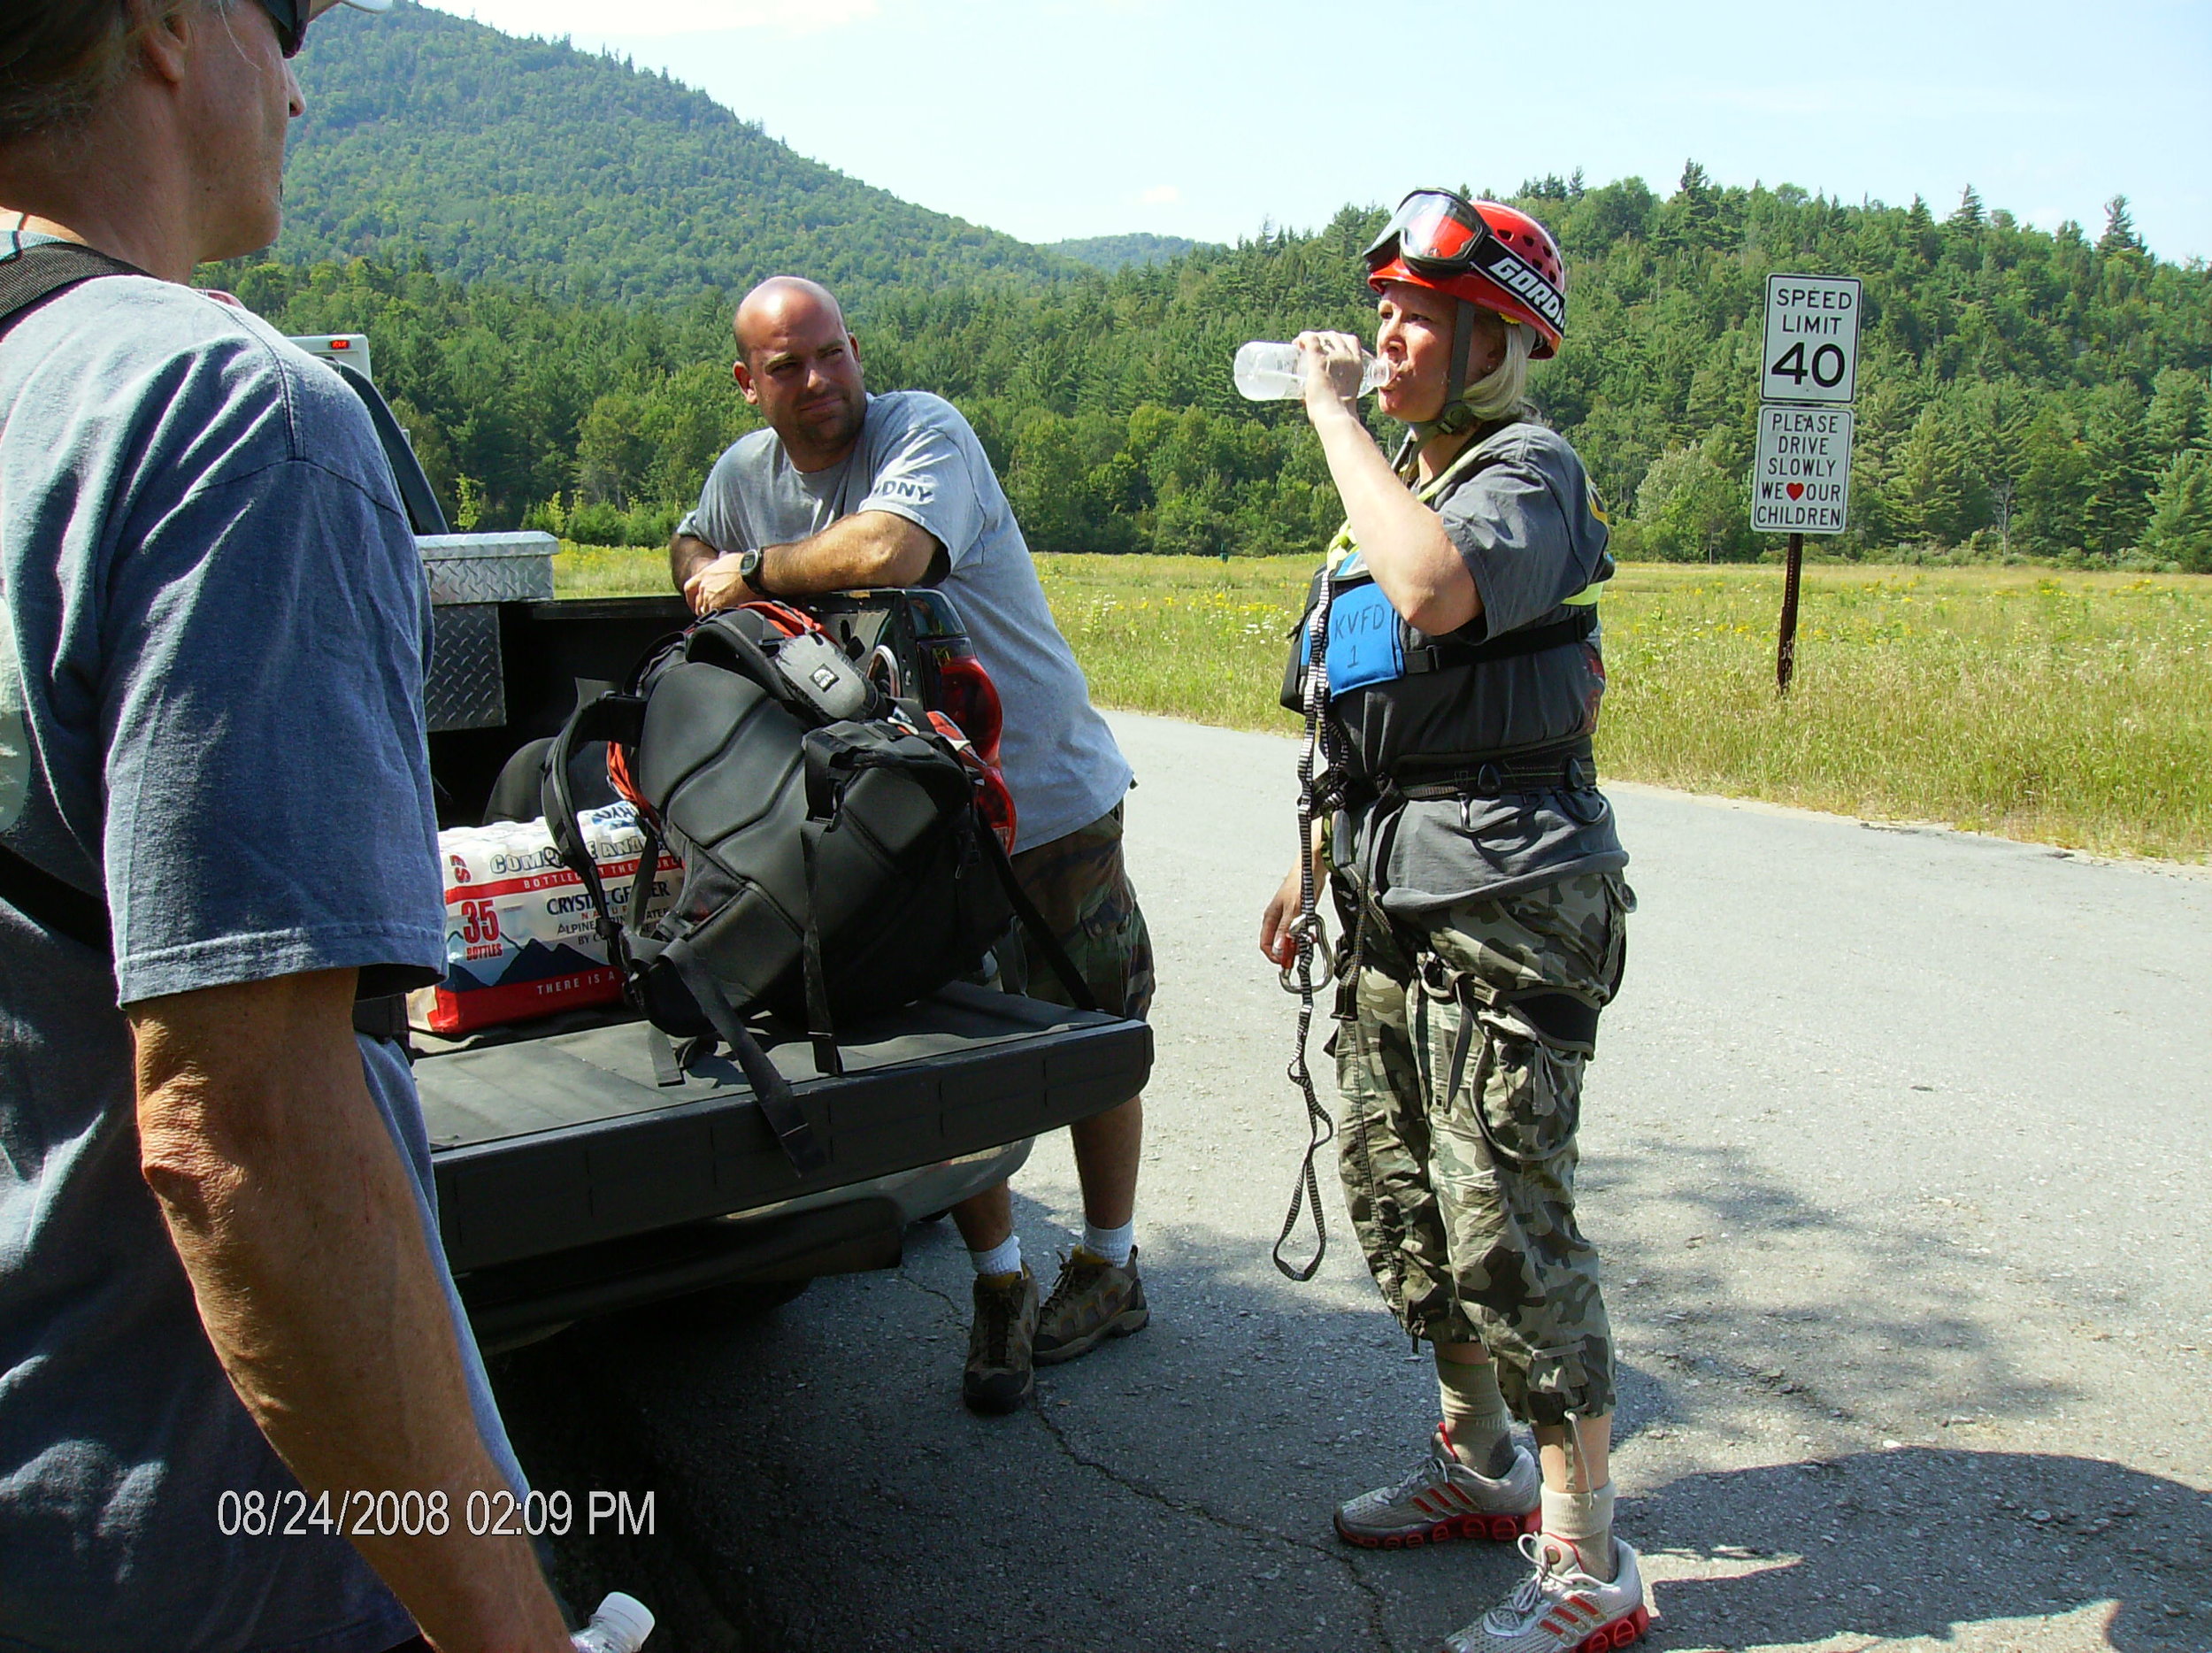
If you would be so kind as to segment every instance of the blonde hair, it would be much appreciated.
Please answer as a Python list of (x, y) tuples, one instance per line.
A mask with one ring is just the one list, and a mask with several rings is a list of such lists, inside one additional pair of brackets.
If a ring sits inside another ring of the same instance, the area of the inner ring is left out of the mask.
[(1490, 420), (1522, 413), (1525, 408), (1528, 363), (1539, 336), (1533, 327), (1524, 322), (1500, 318), (1504, 329), (1504, 353), (1497, 367), (1465, 389), (1461, 399), (1480, 419)]

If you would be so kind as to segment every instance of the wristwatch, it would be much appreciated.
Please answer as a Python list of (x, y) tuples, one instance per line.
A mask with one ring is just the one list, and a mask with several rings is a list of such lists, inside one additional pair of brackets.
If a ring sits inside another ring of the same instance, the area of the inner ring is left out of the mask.
[(766, 597), (772, 595), (767, 589), (762, 576), (764, 550), (757, 548), (743, 551), (738, 559), (737, 571), (748, 586), (760, 596)]

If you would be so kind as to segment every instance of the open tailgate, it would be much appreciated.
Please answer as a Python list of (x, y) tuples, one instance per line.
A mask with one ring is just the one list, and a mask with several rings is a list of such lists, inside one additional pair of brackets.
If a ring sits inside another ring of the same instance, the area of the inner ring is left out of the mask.
[(802, 1179), (784, 1155), (736, 1065), (725, 1055), (701, 1060), (679, 1085), (657, 1085), (643, 1024), (629, 1022), (424, 1057), (414, 1069), (433, 1149), (443, 1243), (457, 1274), (787, 1200), (1016, 1142), (1107, 1110), (1141, 1092), (1152, 1062), (1151, 1030), (1142, 1024), (956, 983), (910, 1007), (841, 1029), (843, 1076), (819, 1074), (803, 1036), (769, 1047), (830, 1157), (824, 1172)]

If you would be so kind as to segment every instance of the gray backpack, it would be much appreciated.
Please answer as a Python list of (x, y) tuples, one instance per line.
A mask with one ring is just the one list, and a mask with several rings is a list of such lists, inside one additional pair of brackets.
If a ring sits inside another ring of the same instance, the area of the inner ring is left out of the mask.
[[(584, 883), (630, 1000), (664, 1035), (693, 1042), (680, 1055), (663, 1040), (664, 1080), (718, 1039), (740, 1063), (792, 1161), (804, 1173), (823, 1160), (783, 1081), (744, 1023), (762, 1011), (804, 1023), (820, 1072), (841, 1073), (834, 1028), (841, 1021), (904, 1004), (975, 971), (1018, 916), (1083, 1009), (1097, 1005), (1018, 886), (1003, 844), (978, 809), (987, 771), (961, 751), (956, 727), (917, 702), (895, 700), (867, 678), (812, 619), (781, 604), (748, 604), (707, 618), (649, 651), (624, 687), (583, 701), (546, 756), (544, 811), (557, 847)], [(642, 914), (644, 888), (665, 844), (685, 868), (674, 903), (641, 926), (613, 917), (595, 865), (578, 837), (569, 757), (580, 743), (607, 740), (610, 773), (637, 809), (648, 842), (626, 915)]]

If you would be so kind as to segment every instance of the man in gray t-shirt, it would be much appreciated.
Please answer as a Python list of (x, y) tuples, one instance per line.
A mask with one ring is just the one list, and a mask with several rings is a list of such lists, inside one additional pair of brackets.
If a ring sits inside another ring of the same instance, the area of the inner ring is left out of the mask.
[(14, 0), (0, 19), (0, 272), (15, 313), (0, 341), (0, 1647), (96, 1653), (379, 1653), (402, 1646), (565, 1653), (568, 1636), (526, 1538), (473, 1537), (468, 1502), (523, 1487), (437, 1242), (428, 1145), (403, 1052), (355, 1030), (353, 1002), (435, 979), (443, 928), (420, 694), (428, 611), (419, 559), (367, 415), (338, 379), (244, 311), (184, 286), (197, 262), (247, 253), (273, 239), (285, 127), (302, 103), (287, 60), (312, 4), (102, 7), (74, 0)]
[[(828, 290), (796, 278), (773, 278), (749, 292), (736, 311), (737, 382), (769, 424), (724, 453), (671, 544), (672, 575), (700, 613), (760, 597), (792, 597), (860, 588), (935, 584), (952, 599), (1004, 706), (1002, 766), (1017, 810), (1015, 873), (1107, 1010), (1142, 1017), (1153, 988), (1149, 942), (1122, 862), (1121, 803), (1133, 778), (1048, 609), (1021, 531), (973, 430), (949, 403), (923, 392), (867, 395), (856, 343)], [(1042, 1309), (1012, 1227), (1010, 1197), (1004, 1184), (964, 1203), (954, 1213), (974, 1263), (976, 1314), (963, 1395), (974, 1410), (1002, 1413), (1022, 1403), (1033, 1387), (1032, 1362), (1065, 1360), (1144, 1325), (1148, 1314), (1133, 1247), (1134, 1189), (1141, 1135), (1141, 1098), (1071, 1127), (1086, 1208), (1086, 1233)], [(1061, 996), (1051, 972), (1015, 970), (1038, 996)]]

